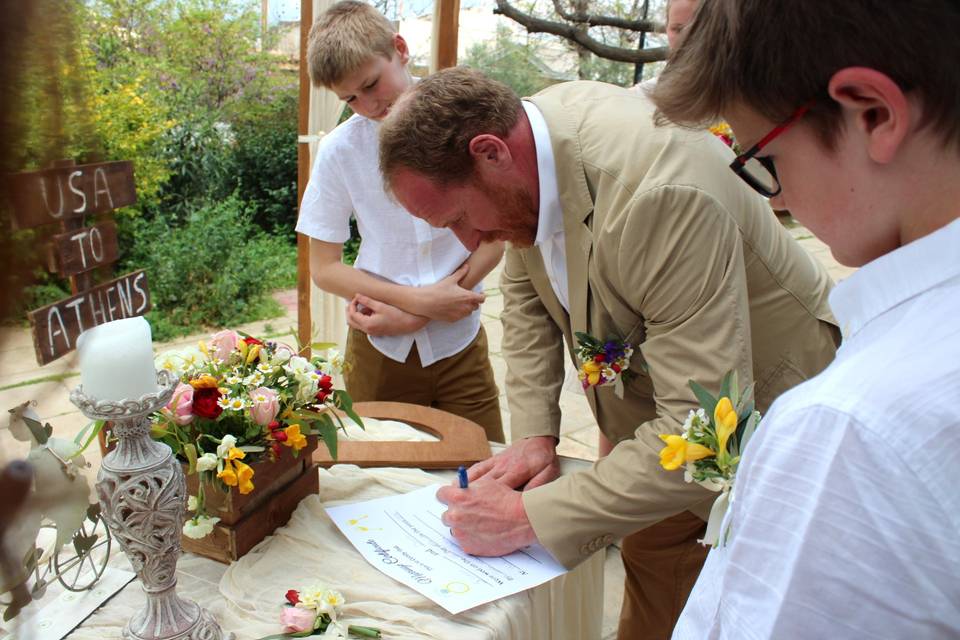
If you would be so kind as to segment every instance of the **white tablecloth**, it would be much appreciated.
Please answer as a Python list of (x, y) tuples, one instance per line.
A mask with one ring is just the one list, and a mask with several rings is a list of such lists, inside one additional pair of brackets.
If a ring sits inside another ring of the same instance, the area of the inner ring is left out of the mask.
[[(597, 554), (570, 573), (538, 587), (453, 616), (425, 597), (385, 576), (365, 561), (336, 528), (323, 509), (325, 505), (359, 501), (407, 491), (446, 479), (415, 469), (363, 469), (350, 465), (337, 465), (328, 470), (320, 469), (320, 493), (303, 500), (286, 526), (277, 530), (242, 558), (228, 566), (185, 553), (178, 566), (178, 594), (193, 599), (213, 613), (224, 630), (235, 632), (238, 640), (249, 640), (280, 632), (278, 618), (286, 591), (319, 582), (341, 591), (347, 600), (342, 614), (346, 622), (379, 627), (385, 638), (422, 639), (587, 640), (600, 637), (603, 601), (603, 554)], [(138, 581), (134, 581), (68, 636), (72, 640), (107, 640), (121, 637), (122, 628), (131, 615), (142, 607), (145, 600)], [(110, 565), (130, 568), (123, 554), (115, 552)]]

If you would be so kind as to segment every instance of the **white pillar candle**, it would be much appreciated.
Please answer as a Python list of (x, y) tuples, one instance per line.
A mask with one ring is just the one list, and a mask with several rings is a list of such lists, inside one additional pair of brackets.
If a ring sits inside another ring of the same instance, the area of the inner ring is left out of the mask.
[(80, 363), (82, 392), (89, 398), (97, 400), (138, 400), (142, 395), (158, 392), (150, 325), (143, 317), (132, 317), (109, 322), (90, 329), (80, 335), (77, 342)]

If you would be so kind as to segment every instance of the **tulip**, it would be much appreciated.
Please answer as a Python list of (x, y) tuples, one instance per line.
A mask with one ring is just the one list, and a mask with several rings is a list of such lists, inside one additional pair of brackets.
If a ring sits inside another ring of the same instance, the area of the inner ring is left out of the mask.
[(193, 421), (194, 417), (193, 412), (193, 400), (194, 388), (187, 384), (180, 382), (177, 386), (171, 399), (166, 408), (172, 415), (174, 421), (179, 425), (183, 426), (188, 424)]
[(214, 359), (225, 362), (233, 351), (237, 349), (240, 342), (239, 334), (231, 330), (223, 330), (213, 335), (210, 340), (211, 354)]
[(279, 411), (279, 401), (278, 394), (274, 391), (266, 387), (260, 387), (251, 391), (249, 395), (252, 401), (252, 405), (250, 409), (250, 415), (252, 420), (261, 426), (267, 426), (273, 422)]
[(297, 607), (284, 607), (281, 613), (280, 623), (283, 627), (283, 633), (300, 633), (313, 630), (317, 615), (313, 610)]

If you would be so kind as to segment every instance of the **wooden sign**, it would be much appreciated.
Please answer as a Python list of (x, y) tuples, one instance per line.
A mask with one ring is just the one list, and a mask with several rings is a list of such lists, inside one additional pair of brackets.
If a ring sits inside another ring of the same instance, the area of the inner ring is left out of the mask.
[(42, 366), (62, 356), (76, 347), (76, 338), (85, 330), (114, 320), (142, 315), (151, 309), (146, 274), (142, 269), (102, 284), (91, 289), (29, 313), (37, 359)]
[(85, 272), (114, 262), (118, 255), (116, 225), (112, 222), (106, 222), (92, 227), (85, 227), (53, 236), (51, 240), (51, 251), (50, 270), (63, 276), (70, 276)]
[(7, 192), (13, 213), (12, 217), (14, 229), (23, 229), (109, 211), (135, 203), (136, 199), (132, 161), (119, 161), (83, 165), (61, 166), (39, 171), (15, 174), (6, 177)]

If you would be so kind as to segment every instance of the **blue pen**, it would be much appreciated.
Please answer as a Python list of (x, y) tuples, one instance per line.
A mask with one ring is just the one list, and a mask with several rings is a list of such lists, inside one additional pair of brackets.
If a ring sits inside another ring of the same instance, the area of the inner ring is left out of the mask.
[(461, 465), (458, 469), (459, 486), (462, 490), (468, 488), (468, 479), (466, 467)]

